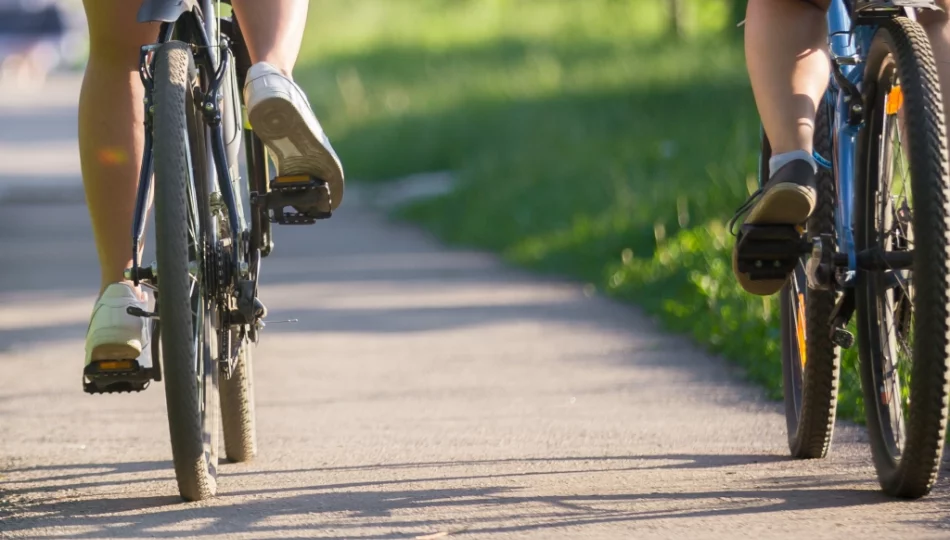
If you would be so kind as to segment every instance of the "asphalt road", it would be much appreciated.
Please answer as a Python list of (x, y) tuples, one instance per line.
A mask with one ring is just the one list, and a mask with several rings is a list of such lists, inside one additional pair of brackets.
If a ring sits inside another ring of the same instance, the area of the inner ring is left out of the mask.
[(335, 218), (315, 228), (278, 230), (276, 254), (265, 261), (263, 294), (274, 319), (299, 318), (299, 324), (271, 325), (255, 355), (261, 457), (253, 464), (221, 466), (219, 498), (199, 505), (181, 503), (173, 480), (162, 387), (157, 384), (143, 394), (89, 397), (81, 393), (82, 344), (97, 281), (95, 255), (80, 187), (75, 142), (75, 79), (66, 79), (41, 92), (0, 93), (0, 537), (21, 538), (517, 538), (950, 538), (946, 482), (923, 502), (892, 501), (879, 493), (861, 429), (839, 425), (831, 458), (803, 463), (787, 459), (782, 411), (727, 366), (678, 337), (665, 334), (636, 310), (584, 293), (581, 285), (541, 279), (512, 270), (485, 254), (445, 249), (417, 230), (389, 222), (353, 196)]

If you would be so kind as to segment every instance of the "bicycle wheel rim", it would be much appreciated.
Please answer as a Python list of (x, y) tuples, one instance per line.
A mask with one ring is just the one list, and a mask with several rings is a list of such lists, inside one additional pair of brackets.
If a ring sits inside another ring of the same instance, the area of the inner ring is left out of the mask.
[[(889, 271), (868, 274), (864, 289), (868, 300), (867, 332), (871, 340), (871, 374), (877, 398), (873, 404), (865, 404), (877, 408), (877, 426), (895, 467), (899, 466), (907, 436), (910, 378), (913, 365), (913, 342), (904, 337), (913, 335), (913, 271)], [(892, 100), (897, 99), (895, 90), (900, 88), (895, 63), (892, 58), (886, 61), (879, 79), (893, 81), (888, 86), (878, 89), (885, 95), (884, 104), (877, 113), (883, 117), (875, 119), (881, 127), (881, 136), (877, 151), (878, 155), (877, 179), (878, 193), (873, 205), (874, 238), (866, 239), (869, 245), (875, 246), (885, 253), (904, 250), (913, 245), (913, 222), (900, 219), (899, 214), (912, 216), (912, 192), (910, 182), (909, 162), (904, 147), (907, 135), (902, 133), (902, 119), (898, 113), (890, 113), (896, 106)]]
[(782, 292), (782, 324), (783, 340), (786, 344), (787, 360), (784, 364), (786, 389), (786, 411), (793, 411), (792, 415), (787, 415), (788, 432), (791, 438), (796, 434), (801, 416), (804, 397), (804, 370), (807, 360), (807, 350), (805, 326), (805, 311), (807, 288), (804, 265), (800, 261)]

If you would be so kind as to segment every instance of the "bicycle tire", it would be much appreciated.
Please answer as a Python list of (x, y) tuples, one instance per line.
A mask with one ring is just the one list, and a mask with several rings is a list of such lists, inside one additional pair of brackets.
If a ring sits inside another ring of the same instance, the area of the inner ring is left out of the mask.
[(253, 354), (249, 343), (244, 343), (241, 347), (238, 359), (230, 378), (222, 378), (220, 385), (221, 409), (226, 459), (234, 463), (251, 461), (256, 455), (257, 449), (255, 408), (253, 377)]
[[(836, 300), (834, 290), (808, 289), (805, 268), (807, 257), (803, 258), (781, 292), (781, 328), (784, 398), (789, 450), (793, 457), (803, 459), (825, 458), (829, 449), (834, 429), (839, 386), (840, 354), (830, 335), (831, 316)], [(817, 178), (817, 205), (806, 225), (807, 238), (811, 239), (821, 234), (835, 234), (835, 213), (836, 199), (834, 181), (831, 171), (819, 167)], [(814, 142), (815, 150), (822, 156), (830, 157), (832, 152), (830, 115), (826, 104), (822, 101), (816, 116)], [(805, 342), (805, 355), (801, 354), (801, 341)]]
[[(213, 311), (205, 294), (202, 254), (205, 247), (209, 211), (206, 177), (203, 172), (206, 159), (202, 123), (198, 117), (193, 98), (197, 74), (190, 46), (181, 42), (168, 42), (156, 51), (154, 85), (154, 145), (156, 254), (160, 275), (157, 295), (161, 321), (161, 345), (169, 428), (176, 478), (181, 496), (188, 501), (204, 500), (214, 496), (217, 489), (217, 364), (212, 356), (214, 333), (211, 323)], [(191, 274), (196, 263), (199, 270)]]
[[(876, 220), (892, 215), (893, 191), (881, 182), (889, 169), (878, 168), (884, 156), (896, 147), (884, 145), (888, 115), (907, 126), (906, 150), (909, 154), (910, 191), (915, 207), (909, 215), (913, 222), (904, 233), (912, 236), (913, 262), (910, 278), (891, 270), (889, 283), (884, 272), (859, 272), (856, 292), (858, 335), (862, 383), (872, 454), (879, 482), (888, 495), (905, 498), (919, 498), (929, 493), (938, 475), (947, 425), (947, 402), (950, 373), (947, 352), (950, 347), (950, 310), (948, 306), (948, 282), (950, 275), (950, 188), (948, 184), (947, 140), (940, 84), (927, 35), (920, 25), (906, 18), (896, 18), (880, 26), (869, 49), (864, 83), (868, 124), (862, 131), (858, 160), (859, 172), (855, 188), (856, 247), (858, 251), (881, 245)], [(906, 429), (894, 431), (894, 413), (899, 423), (904, 414), (904, 405), (890, 411), (893, 395), (903, 396), (900, 386), (901, 364), (887, 358), (895, 356), (890, 340), (884, 344), (884, 333), (896, 340), (898, 331), (914, 335), (909, 373)], [(901, 330), (890, 324), (880, 324), (882, 302), (906, 294), (912, 311), (908, 320), (901, 311)], [(886, 97), (891, 92), (895, 74), (902, 93), (903, 122), (896, 112), (888, 112)], [(907, 433), (903, 444), (894, 441), (894, 434)], [(905, 152), (903, 139), (898, 139), (898, 151)], [(888, 388), (898, 392), (887, 395)]]

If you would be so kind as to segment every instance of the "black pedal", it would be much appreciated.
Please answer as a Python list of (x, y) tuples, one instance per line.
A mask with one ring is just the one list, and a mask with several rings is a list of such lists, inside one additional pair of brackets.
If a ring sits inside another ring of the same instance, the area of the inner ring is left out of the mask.
[(742, 226), (737, 242), (736, 252), (738, 271), (750, 276), (751, 281), (785, 279), (795, 268), (801, 256), (810, 252), (811, 247), (796, 226), (790, 225), (747, 225)]
[(327, 183), (317, 178), (302, 175), (277, 177), (270, 181), (270, 191), (266, 196), (266, 206), (271, 212), (271, 221), (283, 225), (308, 225), (313, 224), (318, 220), (330, 218), (332, 214), (331, 203), (331, 194)]
[(95, 394), (133, 392), (139, 392), (146, 389), (151, 381), (160, 379), (155, 370), (141, 367), (137, 360), (102, 360), (90, 363), (84, 370), (83, 388), (86, 393)]
[(854, 346), (855, 338), (854, 334), (847, 330), (842, 328), (834, 328), (832, 331), (832, 339), (833, 343), (843, 349), (849, 349)]

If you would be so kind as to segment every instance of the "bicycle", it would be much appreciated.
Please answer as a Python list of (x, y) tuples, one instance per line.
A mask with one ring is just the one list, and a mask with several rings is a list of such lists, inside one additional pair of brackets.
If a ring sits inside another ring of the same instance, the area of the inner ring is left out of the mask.
[[(857, 336), (861, 381), (873, 459), (881, 488), (890, 495), (915, 499), (929, 493), (937, 477), (947, 426), (947, 398), (950, 385), (950, 308), (950, 182), (943, 103), (929, 40), (915, 17), (920, 9), (938, 9), (933, 2), (920, 0), (864, 1), (834, 0), (827, 16), (833, 75), (816, 119), (815, 156), (820, 165), (817, 208), (804, 228), (744, 226), (737, 250), (738, 265), (764, 279), (790, 277), (781, 293), (781, 315), (785, 406), (790, 452), (797, 458), (822, 458), (828, 451), (834, 427), (840, 367), (839, 349), (851, 349)], [(763, 131), (759, 179), (762, 186), (768, 178), (769, 142)], [(902, 188), (894, 190), (899, 175)]]
[[(252, 372), (252, 347), (259, 339), (267, 311), (257, 297), (261, 260), (272, 252), (271, 223), (300, 225), (331, 217), (329, 184), (313, 177), (276, 177), (268, 182), (268, 152), (248, 122), (241, 93), (251, 63), (238, 20), (230, 12), (229, 0), (144, 0), (138, 14), (139, 22), (161, 22), (158, 42), (141, 48), (140, 76), (145, 89), (145, 142), (132, 235), (133, 263), (125, 278), (155, 290), (155, 310), (152, 314), (132, 307), (128, 313), (151, 320), (153, 370), (142, 370), (136, 360), (97, 366), (85, 389), (91, 392), (142, 390), (150, 381), (164, 380), (172, 453), (179, 492), (184, 499), (193, 501), (211, 498), (217, 492), (218, 426), (222, 422), (226, 457), (232, 463), (252, 459), (257, 453)], [(139, 259), (146, 219), (154, 195), (156, 263), (145, 267)], [(242, 181), (239, 164), (242, 142), (248, 180)]]

